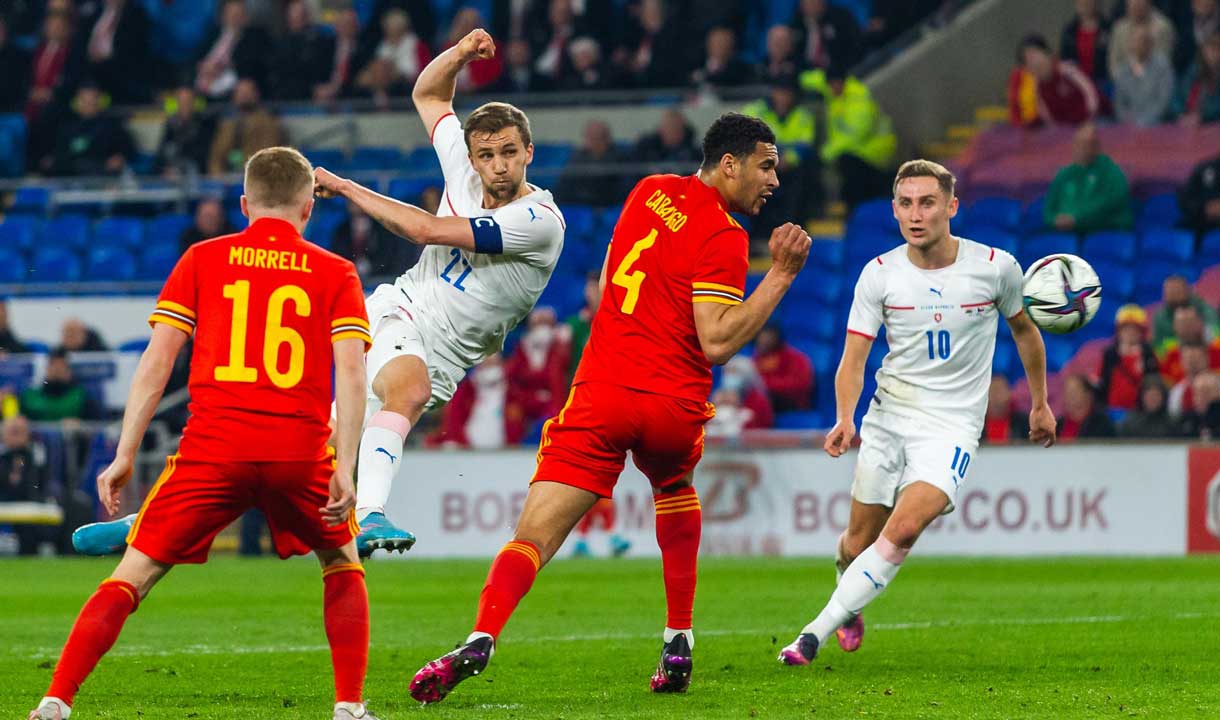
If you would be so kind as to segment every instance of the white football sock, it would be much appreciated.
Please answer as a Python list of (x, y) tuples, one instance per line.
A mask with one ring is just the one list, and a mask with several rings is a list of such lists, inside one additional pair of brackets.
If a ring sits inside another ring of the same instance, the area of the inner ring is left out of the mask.
[(693, 632), (693, 629), (689, 628), (685, 629), (674, 629), (666, 627), (663, 632), (663, 642), (668, 643), (672, 641), (677, 634), (681, 633), (686, 635), (690, 648), (693, 650), (695, 643)]
[(41, 708), (49, 704), (57, 705), (60, 711), (61, 716), (66, 720), (70, 717), (71, 710), (70, 706), (65, 702), (57, 697), (47, 696), (40, 701), (38, 707)]
[(356, 520), (361, 523), (370, 512), (383, 512), (402, 454), (405, 440), (410, 430), (410, 421), (401, 414), (383, 410), (376, 413), (370, 419), (361, 437), (356, 487), (357, 495)]
[(839, 583), (822, 612), (801, 631), (816, 635), (820, 646), (842, 625), (850, 620), (881, 593), (897, 574), (909, 550), (899, 548), (882, 535), (877, 541), (858, 556), (843, 573)]
[(841, 579), (844, 572), (843, 561), (844, 556), (843, 549), (843, 542), (846, 535), (846, 530), (839, 537), (836, 548), (835, 569), (835, 584), (837, 586)]
[(354, 718), (361, 718), (365, 716), (367, 712), (364, 703), (340, 702), (336, 702), (334, 708), (335, 711), (342, 710), (347, 710)]

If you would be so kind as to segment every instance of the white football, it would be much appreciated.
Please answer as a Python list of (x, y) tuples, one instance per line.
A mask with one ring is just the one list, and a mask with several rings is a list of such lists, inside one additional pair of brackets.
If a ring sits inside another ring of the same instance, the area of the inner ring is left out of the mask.
[(1056, 254), (1047, 256), (1033, 263), (1025, 273), (1023, 286), (1024, 304), (1027, 313), (1035, 324), (1043, 330), (1055, 334), (1063, 334), (1075, 331), (1087, 324), (1095, 315), (1101, 305), (1102, 291), (1100, 280), (1094, 269), (1082, 258), (1069, 254)]

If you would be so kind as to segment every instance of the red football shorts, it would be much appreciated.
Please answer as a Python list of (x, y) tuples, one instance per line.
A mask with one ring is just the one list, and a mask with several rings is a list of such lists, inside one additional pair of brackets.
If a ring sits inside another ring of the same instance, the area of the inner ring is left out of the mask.
[(599, 382), (583, 382), (573, 387), (564, 409), (544, 426), (538, 457), (538, 468), (531, 482), (550, 481), (584, 489), (603, 497), (610, 497), (624, 466), (626, 453), (631, 450), (634, 463), (656, 489), (665, 489), (692, 471), (703, 454), (704, 425), (716, 414), (712, 403), (666, 396)]
[(175, 455), (168, 458), (165, 469), (147, 496), (128, 536), (128, 543), (156, 561), (169, 564), (204, 563), (216, 535), (251, 508), (259, 508), (267, 519), (275, 549), (281, 558), (304, 554), (316, 549), (337, 549), (352, 540), (359, 530), (353, 513), (347, 522), (335, 527), (328, 527), (318, 512), (329, 501), (329, 483), (334, 467), (332, 458), (313, 461), (247, 462), (203, 462)]

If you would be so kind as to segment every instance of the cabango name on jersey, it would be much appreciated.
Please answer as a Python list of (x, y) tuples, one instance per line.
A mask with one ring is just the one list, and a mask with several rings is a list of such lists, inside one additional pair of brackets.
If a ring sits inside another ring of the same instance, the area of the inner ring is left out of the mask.
[(656, 190), (646, 202), (645, 205), (661, 218), (666, 227), (672, 232), (678, 232), (685, 224), (688, 218), (686, 214), (679, 211), (668, 196), (660, 190)]

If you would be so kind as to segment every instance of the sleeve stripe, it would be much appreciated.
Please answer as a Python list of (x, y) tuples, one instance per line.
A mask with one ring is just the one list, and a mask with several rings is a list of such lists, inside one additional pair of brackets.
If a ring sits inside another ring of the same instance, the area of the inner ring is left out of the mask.
[(862, 332), (848, 328), (847, 333), (852, 334), (860, 336), (865, 338), (871, 341), (875, 341), (875, 336)]
[(193, 329), (195, 327), (196, 323), (193, 316), (187, 316), (161, 308), (157, 308), (152, 314), (153, 317), (160, 315), (168, 318), (172, 318), (182, 323), (187, 325)]
[(171, 317), (155, 313), (148, 320), (150, 326), (156, 323), (162, 323), (170, 326), (185, 332), (188, 336), (193, 334), (194, 327)]
[(332, 328), (332, 334), (337, 334), (343, 332), (361, 332), (367, 335), (369, 334), (368, 327), (352, 324), (350, 325), (345, 325)]
[(196, 319), (196, 313), (189, 308), (180, 304), (166, 300), (160, 300), (155, 307), (159, 310), (168, 310), (183, 316), (192, 321)]
[(695, 290), (691, 292), (693, 297), (719, 297), (741, 302), (743, 299), (741, 295), (733, 293), (710, 290)]
[(354, 317), (344, 317), (336, 319), (332, 322), (332, 328), (338, 327), (342, 325), (356, 325), (366, 329), (366, 331), (369, 327), (368, 321), (363, 318), (352, 316)]
[(692, 299), (692, 303), (714, 303), (728, 305), (737, 305), (741, 304), (741, 301), (736, 299), (726, 299), (722, 297), (710, 296), (697, 296)]
[(361, 330), (352, 330), (339, 333), (332, 334), (332, 343), (345, 339), (360, 339), (367, 345), (371, 345), (372, 341), (371, 337), (365, 332)]
[(429, 134), (429, 140), (431, 144), (434, 140), (435, 132), (440, 123), (446, 118), (450, 116), (455, 116), (455, 112), (450, 111), (445, 113), (439, 118), (435, 122)]
[(745, 296), (743, 290), (729, 285), (709, 282), (693, 282), (692, 287), (696, 290), (717, 290), (726, 292), (739, 297)]

